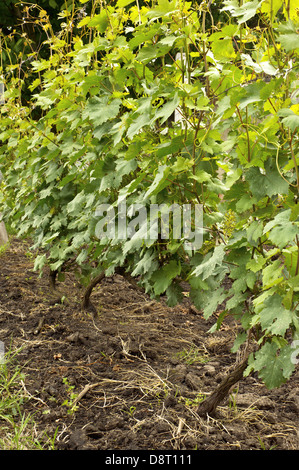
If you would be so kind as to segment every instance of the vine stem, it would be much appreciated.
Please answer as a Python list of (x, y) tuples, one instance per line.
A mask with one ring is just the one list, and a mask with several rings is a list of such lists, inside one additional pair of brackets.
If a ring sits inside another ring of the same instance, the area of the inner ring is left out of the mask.
[(279, 158), (279, 150), (280, 150), (279, 146), (277, 146), (276, 161), (276, 166), (278, 171), (280, 175), (289, 185), (293, 187), (297, 187), (297, 183), (296, 185), (289, 182), (284, 176), (281, 171), (279, 167), (278, 156)]
[(212, 416), (214, 415), (218, 406), (226, 397), (228, 395), (231, 388), (233, 386), (243, 378), (243, 374), (247, 366), (248, 362), (248, 355), (246, 355), (244, 359), (239, 363), (231, 373), (229, 373), (211, 395), (202, 402), (200, 404), (197, 410), (198, 415), (203, 417)]
[[(205, 40), (203, 40), (202, 46), (203, 50), (203, 55), (205, 72), (207, 75), (208, 69), (207, 58), (207, 54)], [(210, 84), (209, 77), (210, 76), (206, 75), (206, 91), (207, 97), (210, 97)], [(205, 34), (206, 28), (206, 11), (203, 11), (203, 16), (202, 25), (203, 35)]]
[(32, 119), (30, 122), (31, 126), (37, 130), (39, 132), (47, 139), (52, 143), (59, 148), (59, 145), (53, 140), (49, 137), (40, 129), (39, 130), (37, 126), (33, 124)]
[(90, 307), (90, 298), (92, 291), (96, 285), (100, 283), (105, 277), (105, 272), (101, 272), (100, 274), (93, 279), (92, 280), (86, 289), (83, 296), (82, 303), (82, 309), (85, 310), (89, 307)]
[(248, 127), (248, 109), (246, 106), (246, 125), (243, 121), (242, 116), (240, 112), (239, 108), (236, 104), (237, 113), (239, 117), (242, 127), (244, 127), (246, 132), (247, 140), (247, 148), (248, 157), (247, 159), (249, 163), (251, 160), (251, 154), (250, 141)]
[[(85, 290), (82, 300), (81, 305), (82, 310), (95, 310), (93, 305), (91, 304), (90, 299), (92, 292), (96, 285), (101, 283), (106, 277), (105, 271), (103, 271), (93, 278)], [(138, 291), (143, 292), (143, 289), (139, 286), (134, 278), (130, 274), (126, 272), (125, 268), (120, 266), (115, 268), (115, 274), (118, 274), (122, 276)]]
[(295, 132), (294, 132), (291, 137), (290, 142), (290, 146), (291, 154), (295, 169), (297, 182), (297, 191), (299, 195), (299, 170), (298, 166), (294, 152), (292, 143)]
[(297, 234), (296, 236), (296, 241), (298, 249), (297, 262), (296, 267), (295, 276), (297, 276), (299, 272), (299, 239)]

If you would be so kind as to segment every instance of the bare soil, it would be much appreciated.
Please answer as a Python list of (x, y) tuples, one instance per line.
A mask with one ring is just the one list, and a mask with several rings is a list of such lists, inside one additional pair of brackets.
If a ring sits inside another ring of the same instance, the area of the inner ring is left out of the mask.
[(184, 302), (174, 308), (169, 308), (164, 301), (153, 301), (145, 294), (135, 289), (129, 282), (119, 275), (106, 279), (94, 289), (91, 299), (96, 310), (95, 314), (83, 312), (80, 307), (83, 291), (73, 274), (67, 274), (65, 281), (57, 286), (66, 295), (61, 304), (51, 293), (47, 276), (40, 277), (33, 270), (34, 260), (27, 241), (12, 239), (9, 247), (0, 257), (0, 340), (14, 350), (21, 348), (17, 357), (25, 374), (24, 385), (30, 399), (24, 403), (24, 409), (33, 415), (38, 431), (52, 437), (56, 431), (56, 449), (63, 450), (93, 449), (98, 450), (246, 450), (256, 449), (299, 450), (298, 420), (299, 412), (299, 370), (297, 369), (290, 380), (278, 389), (268, 391), (255, 375), (242, 379), (218, 409), (214, 417), (200, 418), (196, 412), (198, 402), (213, 391), (227, 373), (235, 366), (238, 356), (230, 351), (239, 327), (231, 318), (224, 322), (220, 330), (212, 334), (208, 331), (218, 318), (214, 315), (208, 322), (190, 303), (187, 292)]

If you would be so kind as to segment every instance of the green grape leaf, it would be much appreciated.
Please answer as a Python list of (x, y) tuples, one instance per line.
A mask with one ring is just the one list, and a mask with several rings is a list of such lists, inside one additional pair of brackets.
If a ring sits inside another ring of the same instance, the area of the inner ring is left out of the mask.
[(144, 127), (151, 124), (151, 121), (150, 114), (146, 112), (141, 114), (140, 114), (136, 112), (135, 114), (136, 118), (130, 125), (127, 132), (127, 136), (130, 140)]
[(295, 367), (291, 360), (291, 356), (293, 351), (289, 345), (279, 348), (279, 345), (275, 342), (266, 342), (255, 354), (250, 356), (247, 369), (245, 371), (244, 375), (246, 376), (253, 370), (258, 372), (259, 376), (264, 382), (268, 389), (272, 389), (278, 387), (285, 382), (291, 375)]
[(273, 262), (263, 269), (262, 274), (263, 278), (262, 276), (263, 289), (267, 289), (282, 282), (284, 279), (282, 275), (283, 266), (280, 260), (278, 259)]
[(247, 269), (249, 269), (254, 273), (255, 273), (262, 269), (265, 264), (266, 264), (267, 260), (266, 258), (261, 255), (251, 259), (246, 265)]
[(166, 289), (167, 301), (167, 305), (171, 307), (175, 306), (176, 305), (180, 302), (182, 301), (183, 297), (182, 288), (178, 283), (174, 282), (172, 282), (172, 284)]
[(216, 267), (222, 264), (223, 259), (225, 255), (225, 250), (224, 246), (220, 245), (214, 249), (214, 252), (207, 255), (206, 256), (204, 260), (200, 265), (195, 268), (191, 274), (193, 276), (200, 276), (204, 280), (208, 278), (208, 277), (212, 275)]
[(168, 175), (170, 171), (170, 167), (166, 165), (163, 165), (159, 166), (158, 171), (153, 182), (147, 191), (144, 196), (144, 199), (146, 199), (153, 195), (153, 194), (157, 194), (162, 188), (169, 184), (167, 180)]
[(248, 336), (246, 332), (240, 332), (242, 333), (238, 333), (236, 337), (232, 348), (231, 349), (232, 352), (235, 353), (239, 350), (240, 346), (247, 340)]
[(234, 0), (226, 0), (223, 2), (224, 6), (220, 11), (229, 11), (233, 17), (238, 17), (238, 24), (241, 24), (249, 20), (256, 15), (257, 10), (260, 8), (263, 2), (261, 1), (259, 2), (256, 0), (244, 2), (241, 6)]
[(272, 159), (268, 159), (264, 166), (265, 168), (264, 173), (261, 173), (260, 168), (256, 167), (249, 168), (246, 172), (246, 179), (248, 183), (253, 196), (259, 200), (260, 199), (266, 196), (272, 197), (277, 194), (287, 194), (289, 189), (289, 184), (281, 176), (278, 171), (275, 163)]
[(263, 304), (258, 310), (258, 314), (260, 319), (260, 323), (263, 330), (270, 334), (283, 336), (289, 327), (292, 322), (294, 315), (294, 313), (284, 307), (282, 303), (282, 299), (277, 293), (266, 299)]
[(277, 115), (281, 117), (283, 117), (282, 122), (286, 127), (290, 128), (293, 133), (299, 125), (299, 115), (295, 114), (293, 110), (291, 109), (283, 108), (278, 111)]
[(251, 223), (246, 232), (249, 243), (253, 245), (253, 246), (257, 246), (259, 244), (257, 243), (263, 232), (263, 226), (261, 222), (261, 221), (256, 220)]
[(82, 191), (76, 195), (73, 200), (68, 203), (67, 206), (67, 211), (69, 214), (74, 213), (79, 214), (79, 212), (82, 208), (86, 200), (86, 197), (84, 191)]
[(113, 119), (118, 115), (121, 104), (121, 99), (114, 99), (109, 104), (109, 97), (105, 96), (101, 98), (94, 96), (89, 99), (85, 108), (82, 114), (84, 119), (89, 119), (97, 126), (99, 126), (108, 120)]
[(118, 0), (117, 3), (117, 7), (121, 7), (122, 8), (134, 2), (136, 0)]
[(202, 305), (204, 318), (207, 319), (216, 311), (218, 306), (226, 299), (226, 294), (223, 287), (220, 287), (214, 291), (212, 297), (208, 292), (205, 297), (206, 302)]
[(263, 233), (265, 234), (269, 231), (269, 239), (281, 249), (285, 247), (288, 243), (292, 242), (299, 233), (299, 227), (294, 223), (290, 221), (291, 209), (283, 211), (276, 215), (273, 220), (269, 222), (265, 225)]
[(151, 272), (158, 270), (158, 263), (155, 252), (150, 250), (147, 250), (139, 261), (135, 264), (135, 269), (131, 272), (133, 277)]
[(151, 122), (152, 124), (155, 120), (160, 119), (160, 124), (163, 124), (173, 113), (179, 105), (180, 104), (180, 100), (177, 92), (171, 101), (169, 101), (165, 104), (159, 108), (157, 110)]
[(105, 9), (104, 9), (98, 14), (94, 15), (88, 23), (88, 26), (91, 27), (95, 27), (100, 33), (104, 33), (106, 30), (108, 26), (109, 22), (109, 18), (107, 13)]
[(154, 282), (154, 291), (156, 295), (160, 295), (165, 292), (167, 288), (171, 285), (173, 279), (180, 274), (181, 270), (181, 265), (174, 260), (171, 260), (168, 264), (163, 266), (162, 269), (158, 270), (153, 274), (152, 279)]

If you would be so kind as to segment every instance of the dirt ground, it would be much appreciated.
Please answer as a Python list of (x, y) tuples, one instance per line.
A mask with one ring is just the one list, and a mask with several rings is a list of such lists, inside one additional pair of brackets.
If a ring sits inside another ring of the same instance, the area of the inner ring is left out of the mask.
[(278, 389), (268, 391), (254, 375), (244, 379), (232, 390), (229, 397), (218, 408), (216, 416), (205, 419), (199, 417), (196, 412), (197, 403), (214, 390), (217, 385), (236, 362), (238, 356), (230, 351), (239, 326), (228, 320), (217, 333), (207, 333), (217, 318), (206, 321), (190, 303), (187, 293), (183, 304), (171, 309), (163, 302), (153, 301), (118, 275), (103, 281), (92, 293), (92, 302), (98, 312), (94, 315), (82, 312), (80, 306), (83, 291), (73, 274), (69, 274), (59, 288), (66, 296), (59, 304), (50, 292), (47, 276), (40, 278), (33, 270), (34, 259), (27, 243), (13, 238), (9, 247), (0, 257), (0, 339), (9, 348), (16, 349), (22, 347), (17, 357), (25, 373), (24, 387), (31, 398), (24, 405), (26, 410), (34, 415), (38, 433), (56, 436), (55, 447), (60, 450), (197, 450), (299, 450), (298, 418), (299, 414), (299, 368), (295, 372), (290, 381)]

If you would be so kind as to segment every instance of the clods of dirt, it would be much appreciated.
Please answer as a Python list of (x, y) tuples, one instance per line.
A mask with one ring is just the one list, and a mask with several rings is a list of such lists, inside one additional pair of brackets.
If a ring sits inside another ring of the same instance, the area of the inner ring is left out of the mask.
[(41, 278), (33, 270), (34, 261), (27, 241), (12, 239), (8, 248), (0, 257), (0, 340), (14, 350), (21, 348), (17, 356), (25, 375), (24, 383), (30, 399), (24, 403), (24, 409), (34, 416), (37, 435), (55, 436), (55, 448), (63, 450), (93, 449), (98, 450), (235, 450), (264, 449), (293, 450), (299, 448), (298, 418), (299, 414), (299, 373), (298, 368), (288, 382), (278, 389), (268, 391), (254, 375), (243, 380), (232, 390), (227, 400), (218, 407), (216, 416), (203, 419), (196, 414), (197, 404), (212, 392), (236, 362), (237, 356), (230, 351), (239, 326), (230, 320), (224, 323), (219, 331), (212, 334), (208, 332), (217, 317), (207, 320), (190, 304), (187, 294), (183, 303), (170, 309), (164, 301), (158, 302), (132, 287), (130, 283), (119, 275), (104, 280), (92, 293), (92, 302), (97, 312), (92, 315), (81, 311), (82, 288), (73, 274), (67, 274), (65, 281), (58, 286), (65, 294), (64, 302), (56, 303), (50, 293), (47, 275)]

